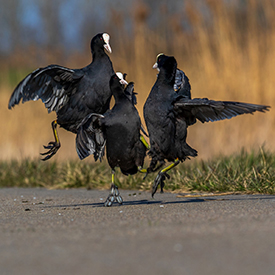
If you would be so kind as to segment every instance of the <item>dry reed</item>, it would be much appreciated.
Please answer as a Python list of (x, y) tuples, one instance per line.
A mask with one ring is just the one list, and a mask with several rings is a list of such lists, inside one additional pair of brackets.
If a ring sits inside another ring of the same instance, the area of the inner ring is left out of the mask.
[[(124, 14), (115, 11), (111, 11), (112, 24), (106, 27), (111, 36), (111, 43), (113, 50), (111, 57), (115, 70), (128, 73), (128, 80), (135, 81), (135, 89), (138, 94), (138, 109), (142, 117), (142, 107), (152, 86), (155, 81), (157, 72), (152, 69), (156, 55), (160, 52), (175, 56), (178, 62), (178, 66), (188, 75), (192, 86), (192, 97), (206, 97), (218, 100), (231, 100), (275, 106), (275, 80), (273, 76), (275, 60), (275, 5), (272, 0), (249, 0), (242, 6), (236, 1), (211, 1), (203, 2), (204, 9), (200, 9), (188, 0), (185, 9), (171, 15), (164, 6), (159, 7), (162, 20), (158, 27), (150, 28), (147, 22), (153, 11), (145, 4), (139, 2), (135, 5), (131, 14), (133, 21), (133, 32), (129, 33), (125, 26)], [(275, 147), (273, 140), (273, 127), (275, 120), (274, 107), (270, 112), (263, 114), (248, 115), (234, 118), (229, 121), (216, 122), (203, 125), (199, 123), (189, 128), (187, 141), (190, 145), (198, 150), (200, 158), (208, 158), (220, 154), (230, 154), (240, 150), (244, 147), (248, 150), (259, 147), (264, 144), (266, 149), (274, 151)], [(36, 157), (43, 150), (42, 146), (52, 139), (50, 123), (54, 118), (54, 114), (48, 115), (46, 110), (40, 103), (27, 103), (22, 106), (17, 106), (11, 111), (7, 110), (8, 98), (13, 89), (9, 86), (0, 94), (1, 114), (1, 159), (8, 159), (29, 157)], [(76, 157), (73, 134), (60, 131), (62, 147), (55, 158), (64, 159)], [(88, 44), (83, 56), (76, 55), (62, 64), (71, 67), (82, 67), (90, 62)], [(13, 64), (24, 64), (25, 57), (14, 54)], [(58, 54), (45, 60), (57, 64), (57, 58), (62, 54)], [(183, 21), (189, 21), (188, 27), (181, 26)]]

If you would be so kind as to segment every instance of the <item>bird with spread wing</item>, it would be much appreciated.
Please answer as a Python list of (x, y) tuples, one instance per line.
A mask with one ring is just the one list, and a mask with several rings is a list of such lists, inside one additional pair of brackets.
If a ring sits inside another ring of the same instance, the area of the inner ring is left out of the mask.
[(61, 146), (57, 130), (57, 124), (67, 130), (76, 133), (79, 125), (85, 117), (91, 113), (104, 114), (109, 108), (112, 94), (109, 85), (110, 78), (114, 73), (112, 63), (105, 50), (111, 53), (111, 48), (109, 43), (110, 37), (107, 33), (100, 33), (92, 38), (91, 42), (92, 62), (87, 66), (81, 69), (71, 69), (57, 65), (50, 65), (44, 68), (38, 69), (28, 75), (18, 84), (10, 98), (8, 108), (10, 109), (22, 101), (23, 103), (30, 100), (36, 101), (40, 98), (49, 112), (55, 111), (57, 115), (57, 119), (52, 122), (52, 127), (55, 140), (48, 143), (44, 148), (48, 150), (40, 155), (45, 155), (44, 160), (50, 159), (58, 150)]
[[(243, 114), (251, 114), (257, 111), (264, 112), (269, 110), (270, 106), (228, 101), (216, 101), (205, 98), (197, 98), (191, 99), (190, 86), (189, 82), (177, 67), (177, 62), (174, 57), (161, 54), (157, 56), (157, 61), (153, 68), (158, 68), (159, 72), (157, 79), (144, 105), (144, 116), (150, 140), (150, 146), (149, 155), (151, 159), (150, 165), (147, 171), (152, 172), (163, 166), (166, 160), (172, 163), (164, 169), (160, 170), (154, 182), (152, 190), (153, 197), (160, 183), (162, 192), (165, 180), (168, 176), (167, 172), (184, 160), (188, 158), (197, 156), (197, 151), (189, 146), (186, 141), (188, 126), (193, 125), (198, 120), (202, 122), (216, 121), (231, 118)], [(185, 87), (180, 93), (178, 87)]]

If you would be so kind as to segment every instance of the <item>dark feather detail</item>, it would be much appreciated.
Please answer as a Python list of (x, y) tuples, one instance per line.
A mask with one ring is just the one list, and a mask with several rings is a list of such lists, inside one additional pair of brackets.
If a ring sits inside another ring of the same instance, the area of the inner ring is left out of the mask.
[(37, 101), (35, 100), (41, 99), (45, 106), (48, 110), (48, 112), (55, 111), (57, 112), (60, 108), (66, 104), (71, 94), (77, 90), (79, 81), (83, 77), (83, 73), (70, 69), (56, 65), (51, 65), (44, 68), (37, 69), (22, 80), (15, 89), (10, 99), (8, 106), (10, 110), (14, 105), (19, 104), (22, 98), (22, 103), (31, 100)]
[(127, 97), (132, 103), (134, 105), (138, 104), (137, 103), (137, 99), (136, 97), (137, 93), (134, 92), (134, 82), (130, 82), (126, 87), (124, 90), (124, 92)]
[(105, 116), (98, 114), (91, 114), (85, 118), (82, 122), (77, 131), (76, 142), (76, 150), (78, 155), (81, 160), (93, 154), (96, 162), (97, 159), (101, 160), (104, 155), (104, 150), (106, 141), (103, 133), (101, 129), (101, 120)]
[(190, 99), (191, 99), (191, 86), (188, 78), (183, 71), (177, 68), (175, 76), (174, 89), (178, 95), (179, 95), (185, 98)]
[[(124, 90), (124, 92), (127, 98), (131, 101), (133, 105), (136, 105), (137, 103), (137, 96), (136, 98), (137, 93), (135, 92), (134, 91), (134, 82), (130, 82), (126, 87)], [(144, 134), (148, 137), (148, 135), (143, 125), (141, 123), (141, 130), (143, 133)], [(125, 72), (123, 75), (125, 80), (127, 74)]]
[(224, 101), (218, 101), (210, 100), (206, 98), (200, 99), (201, 98), (189, 99), (191, 100), (183, 99), (178, 100), (174, 104), (174, 110), (179, 117), (183, 117), (187, 119), (194, 117), (199, 120), (203, 123), (205, 122), (222, 120), (227, 119), (243, 114), (252, 114), (257, 111), (264, 112), (269, 110), (270, 106), (245, 103), (238, 102)]

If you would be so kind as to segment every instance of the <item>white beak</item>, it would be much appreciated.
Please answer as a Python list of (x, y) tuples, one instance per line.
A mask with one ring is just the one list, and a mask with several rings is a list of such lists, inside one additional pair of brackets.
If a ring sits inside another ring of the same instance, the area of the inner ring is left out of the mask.
[(120, 84), (124, 85), (128, 85), (128, 82), (126, 80), (122, 79), (118, 82), (120, 82)]
[(109, 53), (113, 53), (112, 52), (110, 45), (106, 43), (104, 46), (104, 47)]
[(121, 72), (117, 72), (116, 74), (120, 80), (120, 84), (124, 85), (128, 85), (128, 82), (123, 78), (123, 74)]
[(102, 35), (104, 42), (105, 42), (104, 47), (109, 53), (112, 53), (112, 51), (109, 43), (110, 37), (107, 33), (105, 33)]
[(153, 69), (158, 69), (159, 71), (157, 61), (153, 66)]

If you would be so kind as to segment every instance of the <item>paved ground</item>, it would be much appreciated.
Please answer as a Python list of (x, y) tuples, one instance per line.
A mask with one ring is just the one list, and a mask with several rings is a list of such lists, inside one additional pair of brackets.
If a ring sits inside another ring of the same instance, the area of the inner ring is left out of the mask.
[(257, 195), (235, 195), (212, 197), (179, 197), (175, 194), (156, 194), (153, 200), (148, 192), (120, 191), (125, 201), (123, 206), (114, 205), (111, 209), (103, 207), (103, 200), (108, 196), (108, 191), (24, 189), (15, 189), (0, 189), (0, 274), (18, 274), (22, 275), (43, 274), (143, 274), (220, 274), (275, 274), (275, 196)]

